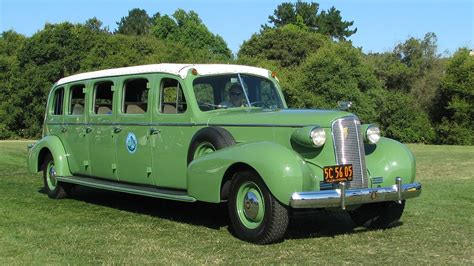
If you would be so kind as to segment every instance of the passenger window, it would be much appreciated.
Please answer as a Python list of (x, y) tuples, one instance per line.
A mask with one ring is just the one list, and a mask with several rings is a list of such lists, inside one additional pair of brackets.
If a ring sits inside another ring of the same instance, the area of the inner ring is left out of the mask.
[(180, 84), (177, 80), (173, 79), (165, 79), (162, 81), (161, 92), (161, 99), (160, 112), (166, 114), (174, 114), (183, 113), (186, 111), (187, 107), (186, 101)]
[(95, 114), (104, 114), (108, 115), (112, 114), (113, 92), (112, 88), (113, 86), (113, 82), (101, 82), (103, 83), (96, 84), (95, 87), (95, 91), (94, 104), (93, 109)]
[(63, 110), (64, 92), (64, 88), (59, 88), (54, 92), (53, 105), (53, 115), (61, 115), (63, 114)]
[(124, 94), (122, 108), (122, 113), (129, 114), (142, 114), (147, 112), (148, 100), (148, 91), (147, 86), (149, 80), (141, 78), (142, 79), (135, 79), (126, 81), (124, 87)]
[(84, 93), (85, 85), (80, 84), (82, 85), (75, 85), (70, 88), (70, 103), (68, 115), (80, 115), (84, 114), (85, 102), (85, 91)]

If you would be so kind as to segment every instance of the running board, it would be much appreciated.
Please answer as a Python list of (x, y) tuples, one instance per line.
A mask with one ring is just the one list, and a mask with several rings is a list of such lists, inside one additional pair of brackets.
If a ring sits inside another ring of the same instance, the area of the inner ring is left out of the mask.
[(184, 191), (180, 191), (161, 189), (146, 186), (123, 183), (119, 182), (93, 178), (89, 177), (85, 177), (71, 176), (63, 177), (57, 176), (56, 179), (61, 182), (70, 183), (96, 188), (120, 192), (139, 195), (157, 198), (180, 201), (187, 202), (195, 202), (196, 199), (187, 195)]

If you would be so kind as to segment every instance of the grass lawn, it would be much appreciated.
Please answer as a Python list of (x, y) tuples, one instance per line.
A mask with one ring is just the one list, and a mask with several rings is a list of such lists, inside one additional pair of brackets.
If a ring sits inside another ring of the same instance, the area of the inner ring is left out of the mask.
[(369, 264), (474, 264), (474, 147), (409, 145), (417, 159), (417, 174), (424, 187), (421, 197), (408, 201), (400, 225), (386, 230), (353, 229), (351, 222), (344, 213), (332, 213), (292, 219), (285, 242), (266, 246), (259, 246), (240, 241), (229, 233), (226, 206), (199, 203), (188, 204), (79, 187), (74, 192), (72, 197), (64, 200), (51, 200), (42, 191), (42, 174), (31, 175), (26, 172), (26, 142), (1, 141), (0, 148), (0, 264), (73, 264), (122, 263), (131, 264), (154, 263), (202, 264), (213, 263), (308, 263), (339, 264), (344, 263)]

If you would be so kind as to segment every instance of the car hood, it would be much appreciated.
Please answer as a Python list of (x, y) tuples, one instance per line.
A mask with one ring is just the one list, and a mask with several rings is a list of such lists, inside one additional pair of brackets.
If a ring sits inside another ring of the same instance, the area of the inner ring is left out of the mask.
[(227, 109), (217, 113), (208, 120), (209, 125), (226, 126), (224, 125), (274, 126), (284, 126), (299, 127), (311, 125), (318, 125), (321, 127), (330, 127), (333, 121), (339, 118), (354, 115), (352, 113), (336, 110), (319, 110), (297, 109), (281, 109), (277, 110), (253, 109)]

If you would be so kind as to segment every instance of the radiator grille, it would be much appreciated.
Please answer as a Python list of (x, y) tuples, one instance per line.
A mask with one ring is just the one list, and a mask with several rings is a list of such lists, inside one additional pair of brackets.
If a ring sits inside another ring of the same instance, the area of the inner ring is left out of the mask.
[(355, 117), (344, 117), (333, 122), (332, 129), (336, 159), (337, 164), (353, 164), (353, 180), (349, 183), (349, 187), (356, 188), (368, 188), (368, 183), (365, 159), (365, 152), (363, 140), (360, 130), (360, 121)]

